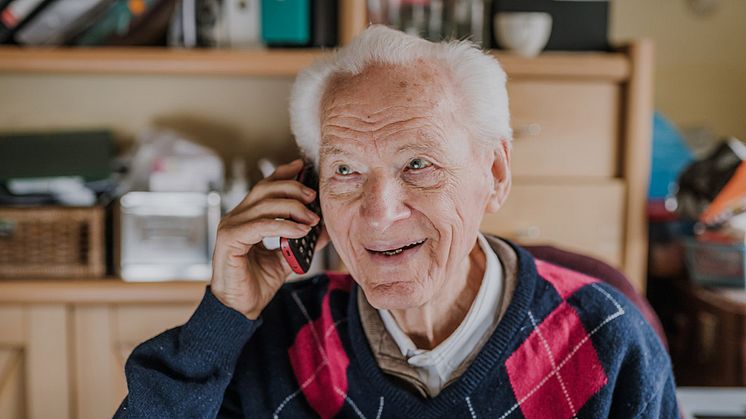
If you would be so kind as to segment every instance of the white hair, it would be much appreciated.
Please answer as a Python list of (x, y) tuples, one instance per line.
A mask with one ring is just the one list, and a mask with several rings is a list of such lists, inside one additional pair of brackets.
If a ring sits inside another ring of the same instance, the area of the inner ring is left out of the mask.
[(371, 25), (345, 47), (337, 50), (329, 56), (318, 60), (298, 74), (291, 92), (289, 111), (292, 132), (302, 153), (318, 167), (321, 136), (320, 105), (328, 83), (333, 75), (344, 73), (354, 75), (360, 74), (367, 66), (378, 64), (405, 65), (419, 59), (435, 62), (450, 72), (450, 77), (456, 84), (455, 91), (459, 93), (464, 107), (460, 112), (470, 118), (469, 130), (480, 141), (497, 143), (501, 140), (512, 140), (506, 83), (506, 74), (494, 56), (483, 53), (470, 41), (454, 41), (435, 43), (380, 25)]

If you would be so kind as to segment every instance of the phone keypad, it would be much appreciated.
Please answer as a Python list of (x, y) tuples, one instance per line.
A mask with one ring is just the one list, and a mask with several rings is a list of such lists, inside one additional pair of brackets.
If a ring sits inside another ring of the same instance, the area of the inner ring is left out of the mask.
[[(299, 239), (288, 239), (292, 253), (303, 272), (307, 272), (310, 267), (318, 236), (320, 233), (323, 221), (319, 221), (310, 231), (308, 235)], [(306, 165), (297, 178), (306, 186), (318, 191), (318, 180), (312, 166)], [(306, 206), (320, 217), (321, 212), (318, 193), (316, 199), (311, 203)]]
[(299, 239), (289, 239), (294, 254), (297, 260), (304, 272), (307, 272), (312, 262), (312, 257), (320, 230), (320, 223), (312, 228), (308, 235)]

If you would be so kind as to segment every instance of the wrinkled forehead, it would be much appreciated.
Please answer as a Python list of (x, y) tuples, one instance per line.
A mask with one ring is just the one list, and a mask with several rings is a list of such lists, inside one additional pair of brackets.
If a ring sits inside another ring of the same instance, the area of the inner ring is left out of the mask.
[(338, 74), (331, 77), (322, 99), (320, 116), (322, 144), (345, 138), (372, 135), (379, 139), (399, 130), (416, 129), (424, 135), (434, 131), (443, 131), (451, 119), (457, 107), (453, 84), (449, 72), (432, 62), (424, 61), (415, 61), (405, 65), (370, 65), (358, 74)]
[(436, 111), (450, 106), (454, 103), (453, 85), (449, 72), (433, 61), (417, 60), (407, 64), (401, 65), (379, 64), (368, 65), (361, 73), (353, 75), (348, 73), (335, 74), (330, 78), (321, 101), (321, 112), (322, 126), (325, 119), (336, 116), (340, 113), (366, 114), (366, 117), (396, 106), (402, 107), (401, 111), (430, 110)]

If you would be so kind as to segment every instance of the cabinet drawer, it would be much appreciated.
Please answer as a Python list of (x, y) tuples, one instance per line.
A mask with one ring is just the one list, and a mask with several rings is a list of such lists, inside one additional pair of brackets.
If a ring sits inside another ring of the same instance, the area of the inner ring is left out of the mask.
[[(26, 333), (24, 329), (26, 325), (26, 318), (23, 307), (19, 304), (10, 304), (6, 305), (0, 305), (0, 364), (2, 364), (2, 351), (4, 346), (22, 346), (26, 341)], [(4, 369), (0, 366), (0, 375)]]
[(624, 183), (615, 179), (596, 183), (570, 184), (560, 184), (524, 182), (515, 182), (507, 201), (497, 214), (486, 214), (481, 226), (483, 232), (493, 233), (522, 244), (550, 244), (567, 250), (574, 251), (599, 258), (616, 267), (621, 267), (622, 263)]
[(144, 304), (119, 305), (114, 312), (114, 318), (117, 334), (115, 338), (119, 343), (135, 345), (174, 327), (184, 324), (195, 310), (196, 305), (180, 304), (164, 304), (160, 305)]
[(619, 132), (620, 86), (611, 82), (565, 81), (539, 81), (517, 80), (508, 82), (511, 114), (511, 124), (514, 131), (513, 174), (519, 176), (584, 176), (613, 177), (617, 171), (617, 153)]

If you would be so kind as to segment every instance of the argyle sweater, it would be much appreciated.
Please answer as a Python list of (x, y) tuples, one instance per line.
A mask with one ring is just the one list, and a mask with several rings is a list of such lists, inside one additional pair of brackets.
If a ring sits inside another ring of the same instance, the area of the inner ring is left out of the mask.
[(349, 275), (327, 273), (282, 287), (257, 321), (251, 321), (218, 301), (207, 287), (203, 300), (187, 323), (144, 342), (133, 351), (125, 366), (129, 392), (114, 416), (122, 418), (424, 418), (678, 418), (675, 388), (668, 355), (646, 321), (621, 293), (591, 277), (535, 259), (525, 250), (512, 244), (518, 256), (518, 283), (505, 315), (465, 372), (434, 398), (424, 398), (379, 370), (362, 329), (356, 296), (357, 286)]

